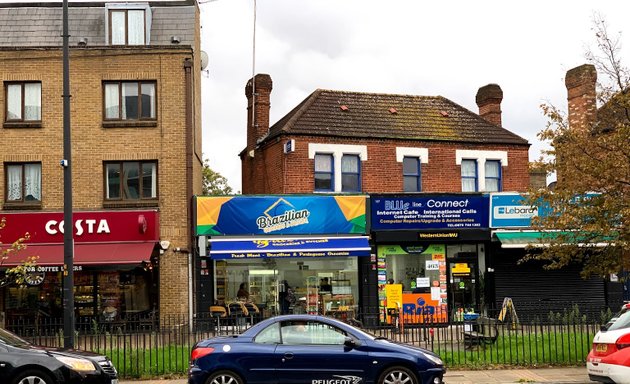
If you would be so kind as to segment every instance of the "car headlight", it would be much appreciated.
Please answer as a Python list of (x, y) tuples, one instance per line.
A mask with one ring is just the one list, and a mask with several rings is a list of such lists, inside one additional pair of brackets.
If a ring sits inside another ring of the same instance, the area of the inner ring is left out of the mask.
[(437, 365), (444, 365), (443, 361), (437, 356), (431, 354), (423, 353), (422, 353), (424, 356), (425, 357)]
[(89, 371), (95, 371), (96, 369), (95, 365), (90, 360), (59, 355), (53, 356), (60, 362), (76, 371), (86, 372)]

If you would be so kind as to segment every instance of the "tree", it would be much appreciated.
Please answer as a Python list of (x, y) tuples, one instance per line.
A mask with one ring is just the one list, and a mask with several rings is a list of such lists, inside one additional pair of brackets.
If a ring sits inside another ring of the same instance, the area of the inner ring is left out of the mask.
[[(4, 273), (4, 276), (0, 277), (0, 288), (11, 285), (25, 285), (27, 277), (32, 271), (36, 264), (38, 257), (36, 256), (28, 256), (17, 266), (6, 269)], [(9, 248), (3, 248), (0, 254), (0, 268), (12, 254), (16, 254), (24, 250), (28, 246), (24, 243), (30, 239), (30, 235), (27, 231), (24, 236), (19, 238), (11, 244)], [(0, 230), (6, 226), (6, 219), (3, 217), (0, 221)]]
[(582, 276), (595, 275), (606, 276), (630, 267), (630, 236), (628, 225), (630, 218), (630, 93), (628, 71), (622, 64), (619, 57), (619, 38), (609, 36), (605, 21), (597, 15), (594, 19), (594, 28), (598, 52), (587, 52), (586, 58), (604, 78), (597, 82), (597, 100), (599, 107), (592, 122), (578, 128), (569, 126), (568, 119), (560, 109), (548, 104), (542, 105), (543, 112), (549, 119), (547, 126), (537, 135), (541, 140), (549, 142), (551, 149), (544, 151), (537, 165), (549, 172), (557, 174), (558, 179), (554, 189), (531, 191), (528, 203), (541, 207), (551, 212), (534, 220), (534, 226), (543, 231), (556, 231), (549, 238), (550, 246), (541, 250), (529, 250), (525, 259), (546, 260), (548, 268), (559, 268), (574, 262), (582, 264)]
[(232, 189), (227, 183), (227, 179), (219, 173), (211, 169), (209, 165), (209, 160), (205, 158), (203, 165), (202, 175), (203, 181), (202, 189), (203, 195), (228, 195), (233, 193)]

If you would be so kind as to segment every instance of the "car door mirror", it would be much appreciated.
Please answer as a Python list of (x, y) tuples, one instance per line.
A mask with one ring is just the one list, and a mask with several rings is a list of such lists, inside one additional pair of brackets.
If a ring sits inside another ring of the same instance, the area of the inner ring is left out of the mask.
[(350, 337), (346, 336), (344, 339), (344, 346), (348, 348), (354, 348), (359, 345), (358, 344), (356, 340)]

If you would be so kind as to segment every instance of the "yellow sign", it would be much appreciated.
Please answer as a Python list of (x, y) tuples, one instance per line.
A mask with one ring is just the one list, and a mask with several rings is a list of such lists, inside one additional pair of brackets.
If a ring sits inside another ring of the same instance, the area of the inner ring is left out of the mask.
[(387, 308), (396, 308), (402, 306), (402, 284), (385, 284), (385, 292), (387, 299)]
[(455, 263), (455, 265), (451, 270), (452, 273), (470, 273), (471, 271), (467, 263)]

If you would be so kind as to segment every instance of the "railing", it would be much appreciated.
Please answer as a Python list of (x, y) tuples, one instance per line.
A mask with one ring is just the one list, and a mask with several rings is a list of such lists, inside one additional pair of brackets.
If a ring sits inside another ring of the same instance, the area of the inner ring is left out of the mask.
[[(423, 313), (400, 313), (393, 317), (385, 312), (357, 314), (343, 320), (360, 326), (369, 333), (432, 350), (443, 358), (447, 367), (480, 367), (498, 364), (523, 366), (538, 365), (583, 365), (594, 335), (603, 323), (579, 314), (575, 307), (565, 311), (551, 314), (545, 318), (539, 317), (520, 319), (516, 322), (504, 317), (503, 321), (496, 320), (496, 335), (481, 343), (472, 342), (464, 333), (472, 331), (482, 333), (474, 319), (468, 315), (462, 320), (457, 314)], [(130, 319), (124, 322), (99, 322), (92, 319), (76, 318), (76, 348), (94, 351), (109, 356), (123, 378), (144, 378), (168, 375), (184, 375), (188, 367), (190, 352), (196, 342), (208, 337), (241, 333), (260, 319), (253, 316), (233, 316), (219, 317), (206, 313), (191, 319), (184, 315), (164, 316)], [(45, 319), (37, 322), (21, 321), (7, 322), (5, 327), (35, 344), (52, 347), (60, 347), (63, 343), (63, 324), (61, 319)], [(486, 312), (481, 316), (497, 319), (500, 312)]]

